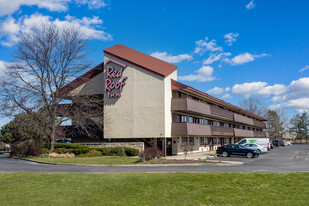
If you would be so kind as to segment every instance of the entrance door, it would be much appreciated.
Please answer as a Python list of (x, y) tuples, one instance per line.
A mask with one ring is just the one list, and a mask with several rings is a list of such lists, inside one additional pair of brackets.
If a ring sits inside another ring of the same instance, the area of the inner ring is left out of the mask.
[(212, 151), (213, 149), (213, 138), (209, 138), (209, 150)]
[(162, 138), (158, 138), (157, 141), (157, 148), (162, 151), (163, 151), (163, 139)]
[(167, 155), (172, 155), (172, 138), (167, 138), (166, 141), (166, 151), (167, 149), (166, 153), (167, 151)]
[(224, 138), (220, 138), (220, 143), (222, 147), (224, 144)]

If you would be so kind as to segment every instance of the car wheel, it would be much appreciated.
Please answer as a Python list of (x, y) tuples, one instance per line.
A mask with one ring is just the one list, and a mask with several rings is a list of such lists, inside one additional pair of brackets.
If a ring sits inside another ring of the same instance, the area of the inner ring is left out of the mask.
[(252, 158), (253, 157), (253, 153), (249, 152), (248, 151), (247, 156), (248, 158)]
[(262, 153), (260, 149), (258, 149), (259, 153), (261, 154)]
[(222, 154), (223, 157), (228, 157), (229, 156), (228, 152), (224, 151)]

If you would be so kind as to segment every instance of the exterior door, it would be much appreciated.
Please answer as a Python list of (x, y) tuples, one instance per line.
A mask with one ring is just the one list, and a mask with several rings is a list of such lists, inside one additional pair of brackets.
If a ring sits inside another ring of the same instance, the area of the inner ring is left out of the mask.
[(209, 138), (209, 150), (212, 151), (213, 149), (213, 138)]
[(172, 138), (167, 138), (166, 141), (166, 151), (167, 149), (166, 153), (167, 151), (167, 155), (172, 155)]
[(163, 151), (163, 139), (162, 138), (158, 138), (157, 141), (157, 148), (162, 151)]

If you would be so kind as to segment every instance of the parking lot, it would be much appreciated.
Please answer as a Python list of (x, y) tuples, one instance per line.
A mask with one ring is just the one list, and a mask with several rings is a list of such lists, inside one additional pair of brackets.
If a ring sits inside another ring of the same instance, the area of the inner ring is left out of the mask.
[(272, 150), (267, 154), (260, 155), (258, 158), (250, 158), (238, 156), (224, 157), (216, 157), (213, 159), (224, 161), (239, 161), (244, 162), (244, 165), (238, 166), (220, 166), (220, 164), (187, 165), (172, 166), (162, 165), (153, 166), (155, 165), (143, 166), (139, 165), (129, 166), (113, 166), (107, 165), (103, 166), (79, 165), (49, 165), (30, 162), (22, 160), (8, 158), (8, 155), (0, 155), (0, 171), (32, 172), (50, 172), (63, 173), (61, 172), (69, 173), (73, 172), (92, 173), (103, 173), (126, 172), (246, 172), (269, 171), (278, 171), (282, 172), (287, 171), (309, 171), (309, 144), (295, 144), (290, 147), (278, 148)]

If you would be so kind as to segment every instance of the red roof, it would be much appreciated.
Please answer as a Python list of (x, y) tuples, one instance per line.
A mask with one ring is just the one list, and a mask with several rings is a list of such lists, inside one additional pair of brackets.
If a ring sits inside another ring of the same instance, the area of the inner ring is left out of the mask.
[(206, 93), (205, 93), (193, 88), (193, 87), (186, 85), (172, 79), (171, 82), (171, 86), (172, 90), (174, 90), (187, 89), (193, 91), (202, 95), (209, 98), (222, 103), (225, 105), (229, 106), (239, 111), (245, 112), (245, 113), (249, 114), (249, 115), (259, 119), (263, 119), (261, 120), (266, 121), (268, 120), (264, 118), (255, 114), (238, 107), (222, 100), (212, 96)]
[(117, 44), (117, 45), (104, 49), (104, 52), (113, 56), (136, 65), (148, 71), (152, 72), (165, 78), (175, 71), (177, 70), (177, 66), (174, 65), (161, 60), (141, 52), (121, 44)]
[(59, 89), (59, 96), (64, 96), (68, 93), (86, 82), (92, 78), (96, 76), (104, 71), (104, 63), (101, 63), (92, 69), (81, 76), (77, 78), (68, 84), (63, 87)]

